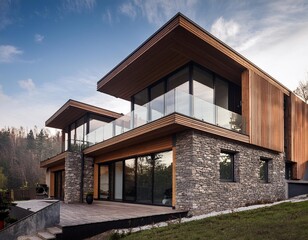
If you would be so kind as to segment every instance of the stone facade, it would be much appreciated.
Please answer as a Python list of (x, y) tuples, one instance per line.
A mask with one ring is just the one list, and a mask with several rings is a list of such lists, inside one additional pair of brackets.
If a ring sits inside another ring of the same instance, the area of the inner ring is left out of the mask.
[[(220, 211), (233, 208), (257, 203), (281, 200), (285, 198), (285, 183), (284, 178), (285, 172), (283, 155), (282, 154), (234, 141), (229, 140), (194, 130), (190, 130), (182, 133), (177, 134), (176, 141), (176, 208), (188, 210), (193, 214), (197, 215), (215, 211)], [(224, 182), (220, 180), (219, 157), (222, 150), (228, 150), (234, 152), (234, 182)], [(267, 183), (261, 182), (259, 178), (260, 171), (259, 166), (260, 157), (271, 159), (268, 164), (269, 182)]]
[(81, 200), (81, 185), (82, 163), (82, 155), (81, 153), (73, 152), (68, 152), (65, 161), (65, 180), (64, 193), (65, 191), (64, 202), (67, 203), (73, 203), (80, 202)]
[(85, 157), (84, 160), (84, 173), (83, 184), (84, 202), (85, 200), (86, 194), (89, 192), (93, 192), (94, 174), (94, 169), (93, 158), (87, 157)]

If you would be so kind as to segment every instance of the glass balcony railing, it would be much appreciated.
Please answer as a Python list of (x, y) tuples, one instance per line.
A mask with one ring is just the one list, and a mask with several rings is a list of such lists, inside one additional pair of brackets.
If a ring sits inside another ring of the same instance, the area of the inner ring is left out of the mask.
[(103, 126), (88, 134), (87, 135), (87, 141), (89, 146), (90, 146), (126, 132), (173, 113), (178, 113), (193, 118), (237, 132), (241, 133), (245, 133), (244, 122), (241, 115), (238, 114), (208, 102), (204, 100), (177, 89), (174, 89), (142, 106), (137, 106), (135, 110)]

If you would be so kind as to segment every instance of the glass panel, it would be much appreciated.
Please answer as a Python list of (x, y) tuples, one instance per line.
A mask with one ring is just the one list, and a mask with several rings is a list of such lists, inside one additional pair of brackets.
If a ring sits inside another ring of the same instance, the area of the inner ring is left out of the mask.
[(130, 201), (135, 201), (136, 194), (135, 189), (135, 170), (136, 168), (135, 163), (135, 159), (128, 159), (126, 160), (125, 161), (125, 185), (124, 196), (125, 200)]
[(242, 130), (242, 116), (238, 114), (231, 112), (230, 111), (223, 108), (217, 106), (216, 108), (217, 116), (217, 125), (222, 127), (228, 129), (239, 132), (243, 131)]
[(123, 162), (121, 161), (115, 163), (115, 200), (122, 200), (123, 186)]
[(109, 199), (109, 169), (108, 165), (101, 165), (100, 168), (100, 187), (99, 198), (102, 199)]
[(214, 91), (213, 78), (213, 74), (212, 74), (197, 67), (194, 67), (193, 76), (193, 95), (198, 98), (202, 99), (210, 103), (214, 103)]
[(220, 160), (219, 158), (220, 166), (220, 179), (222, 180), (229, 181), (233, 181), (233, 154), (229, 153), (220, 153)]
[(181, 91), (177, 88), (175, 92), (176, 94), (176, 98), (175, 96), (176, 101), (176, 105), (175, 103), (176, 108), (176, 112), (179, 113), (183, 114), (187, 116), (188, 116), (192, 115), (190, 113), (191, 99), (192, 95), (191, 95), (186, 92)]
[(89, 122), (89, 131), (90, 133), (103, 126), (107, 123), (96, 119), (90, 119)]
[(137, 202), (144, 203), (152, 203), (152, 181), (153, 177), (152, 175), (153, 167), (152, 160), (151, 156), (144, 156), (142, 157), (138, 157), (137, 160)]
[(64, 149), (65, 147), (64, 151), (67, 151), (68, 149), (68, 133), (65, 133), (65, 138)]
[(153, 194), (154, 204), (158, 204), (169, 205), (169, 207), (172, 203), (172, 151), (168, 151), (168, 152), (159, 153), (154, 155), (154, 190)]
[(213, 124), (215, 124), (215, 105), (208, 102), (202, 99), (195, 97), (194, 98), (194, 117), (200, 120)]
[(170, 91), (165, 94), (165, 114), (167, 115), (175, 112), (175, 89), (174, 89)]
[(145, 104), (147, 105), (141, 106), (135, 105), (134, 116), (134, 127), (138, 127), (143, 125), (147, 123), (148, 115), (148, 111), (147, 106), (149, 105)]
[(228, 82), (221, 79), (222, 78), (216, 77), (215, 82), (215, 103), (216, 105), (226, 109), (228, 109)]
[(112, 137), (113, 137), (113, 123), (115, 122), (113, 122), (106, 124), (103, 128), (103, 139), (106, 140)]
[(164, 116), (164, 95), (163, 95), (159, 97), (158, 97), (150, 102), (151, 117), (151, 121), (153, 121), (160, 118)]

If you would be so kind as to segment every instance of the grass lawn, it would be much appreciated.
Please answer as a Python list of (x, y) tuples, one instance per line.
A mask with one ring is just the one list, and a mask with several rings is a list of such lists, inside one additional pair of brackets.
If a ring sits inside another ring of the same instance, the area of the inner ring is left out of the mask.
[(297, 203), (285, 203), (270, 207), (268, 207), (237, 213), (228, 214), (180, 224), (172, 224), (167, 227), (157, 228), (130, 234), (121, 239), (129, 240), (130, 239), (143, 239), (147, 240), (152, 239), (183, 239), (187, 240), (194, 239), (211, 239), (221, 239), (225, 240), (232, 239), (258, 239), (267, 240), (271, 239), (288, 240), (308, 240), (308, 201)]

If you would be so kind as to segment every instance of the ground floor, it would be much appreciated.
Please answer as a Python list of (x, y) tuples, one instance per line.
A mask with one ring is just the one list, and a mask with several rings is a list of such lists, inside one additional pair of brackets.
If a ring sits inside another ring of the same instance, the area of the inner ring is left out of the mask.
[(62, 167), (49, 168), (50, 190), (56, 198), (62, 197), (66, 203), (81, 202), (87, 192), (93, 192), (95, 199), (108, 201), (170, 206), (179, 210), (187, 210), (194, 214), (199, 214), (227, 209), (264, 202), (269, 202), (286, 199), (285, 172), (285, 162), (283, 154), (219, 137), (195, 130), (190, 130), (135, 145), (115, 151), (106, 152), (96, 156), (85, 156), (79, 153), (66, 153)]

